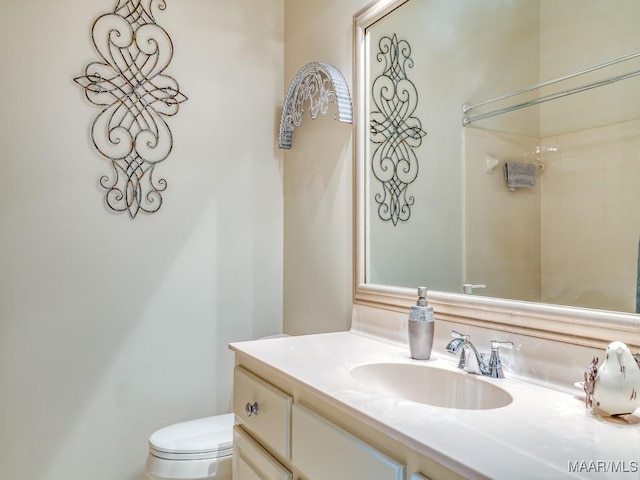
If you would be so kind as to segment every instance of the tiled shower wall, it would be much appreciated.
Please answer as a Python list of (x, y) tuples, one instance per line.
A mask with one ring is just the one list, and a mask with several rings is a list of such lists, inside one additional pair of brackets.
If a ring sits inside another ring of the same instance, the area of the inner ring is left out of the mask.
[[(476, 293), (492, 296), (633, 312), (635, 308), (640, 216), (636, 213), (640, 201), (640, 119), (541, 139), (473, 128), (465, 129), (463, 135), (465, 174), (465, 253), (466, 282), (488, 285)], [(491, 171), (487, 171), (487, 154), (503, 160), (536, 161), (535, 150), (539, 145), (542, 151), (539, 158), (544, 167), (535, 188), (510, 191), (506, 185), (501, 164)]]
[(543, 144), (556, 147), (558, 151), (548, 153), (541, 185), (542, 197), (542, 295), (544, 301), (550, 302), (633, 312), (635, 308), (640, 216), (637, 209), (640, 204), (640, 119), (543, 139)]
[(467, 127), (463, 131), (463, 145), (465, 186), (464, 190), (465, 200), (465, 282), (486, 285), (485, 289), (476, 290), (476, 294), (535, 301), (541, 300), (541, 192), (539, 187), (510, 191), (505, 183), (502, 163), (491, 169), (487, 169), (487, 158), (492, 157), (501, 160), (529, 160), (528, 152), (534, 152), (539, 143), (539, 138)]

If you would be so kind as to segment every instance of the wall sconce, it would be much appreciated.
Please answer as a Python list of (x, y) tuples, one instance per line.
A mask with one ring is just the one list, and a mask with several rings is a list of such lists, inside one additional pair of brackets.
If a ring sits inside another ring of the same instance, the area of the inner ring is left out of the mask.
[(352, 123), (353, 119), (352, 102), (346, 82), (340, 71), (335, 67), (326, 63), (311, 62), (302, 67), (295, 76), (288, 90), (284, 104), (281, 119), (279, 135), (279, 149), (290, 149), (294, 129), (302, 124), (305, 101), (309, 100), (311, 118), (315, 119), (320, 115), (324, 116), (327, 112), (329, 103), (337, 103), (337, 113), (336, 117), (340, 122)]

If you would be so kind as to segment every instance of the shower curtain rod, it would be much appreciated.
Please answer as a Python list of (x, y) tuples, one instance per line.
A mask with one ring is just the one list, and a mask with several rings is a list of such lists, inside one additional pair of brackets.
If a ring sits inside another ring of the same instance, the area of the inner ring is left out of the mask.
[(538, 83), (520, 90), (471, 105), (465, 103), (462, 108), (463, 114), (463, 125), (466, 126), (472, 122), (522, 108), (576, 93), (636, 76), (640, 71), (636, 71), (612, 77), (550, 95), (545, 96), (535, 100), (518, 104), (511, 107), (507, 107), (483, 114), (472, 116), (465, 115), (473, 109), (535, 90), (579, 76), (629, 60), (640, 57), (640, 50), (590, 67), (550, 80)]
[(481, 114), (470, 116), (464, 115), (462, 121), (463, 126), (467, 126), (476, 121), (492, 117), (520, 109), (573, 94), (578, 93), (626, 79), (640, 75), (640, 70), (634, 71), (587, 84), (577, 87), (541, 97), (528, 101)]

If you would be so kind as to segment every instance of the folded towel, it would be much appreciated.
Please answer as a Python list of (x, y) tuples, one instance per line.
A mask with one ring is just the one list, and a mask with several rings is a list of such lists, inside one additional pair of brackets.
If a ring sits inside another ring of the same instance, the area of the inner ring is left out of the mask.
[(512, 189), (519, 187), (531, 188), (536, 186), (536, 165), (532, 163), (510, 162), (505, 162), (504, 172), (508, 187)]

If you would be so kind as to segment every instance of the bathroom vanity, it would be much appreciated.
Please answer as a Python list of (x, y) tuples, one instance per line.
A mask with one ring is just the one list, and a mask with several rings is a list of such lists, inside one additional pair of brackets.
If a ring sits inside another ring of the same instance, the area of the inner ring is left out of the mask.
[[(394, 480), (436, 478), (465, 478), (405, 443), (403, 438), (380, 425), (379, 420), (354, 407), (366, 399), (351, 385), (353, 381), (348, 372), (348, 366), (359, 364), (357, 360), (366, 350), (379, 351), (376, 342), (354, 334), (343, 332), (336, 333), (232, 344), (236, 357), (233, 407), (239, 423), (234, 428), (234, 476), (236, 480), (259, 479), (341, 479)], [(352, 351), (353, 361), (339, 366), (347, 351)], [(393, 408), (383, 397), (378, 397), (378, 408)], [(353, 397), (355, 404), (341, 400)], [(322, 380), (317, 384), (311, 377), (317, 377)]]
[[(583, 391), (550, 387), (550, 383), (517, 376), (507, 368), (504, 379), (492, 379), (468, 374), (457, 369), (457, 359), (440, 353), (445, 330), (440, 329), (431, 361), (410, 360), (408, 346), (380, 338), (355, 326), (352, 331), (238, 343), (230, 345), (236, 356), (234, 379), (234, 411), (236, 418), (234, 437), (234, 479), (334, 479), (400, 480), (479, 478), (495, 479), (532, 478), (609, 478), (613, 469), (617, 478), (637, 478), (640, 474), (640, 418), (632, 417), (630, 422), (620, 419), (600, 417), (585, 408)], [(466, 389), (472, 393), (471, 398), (461, 398), (458, 394)], [(533, 369), (546, 370), (542, 363)], [(505, 356), (507, 366), (514, 359)]]

